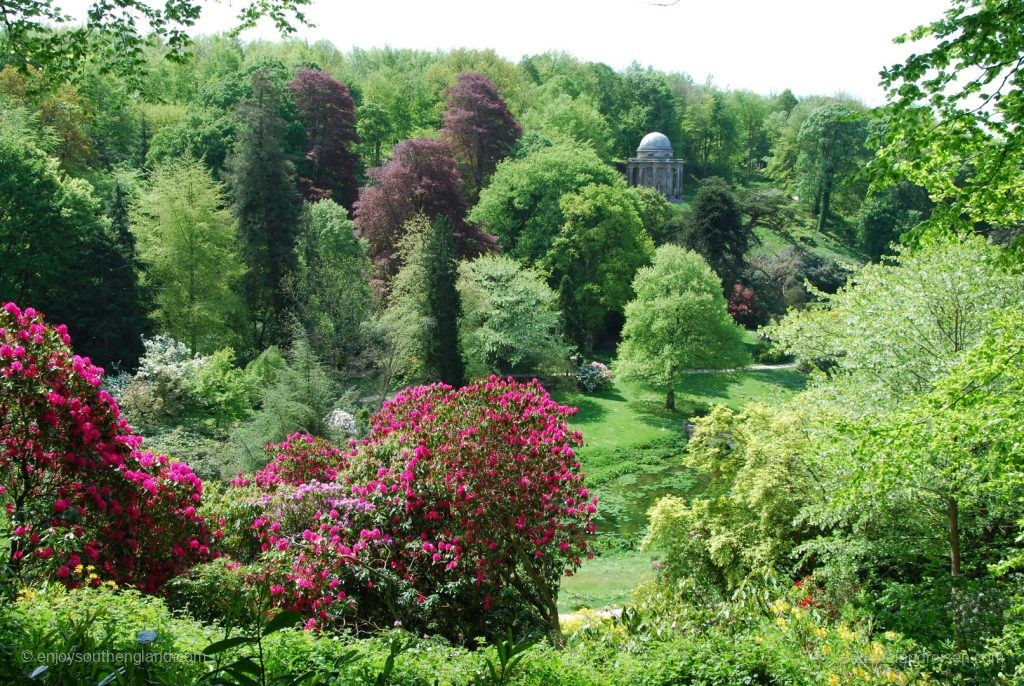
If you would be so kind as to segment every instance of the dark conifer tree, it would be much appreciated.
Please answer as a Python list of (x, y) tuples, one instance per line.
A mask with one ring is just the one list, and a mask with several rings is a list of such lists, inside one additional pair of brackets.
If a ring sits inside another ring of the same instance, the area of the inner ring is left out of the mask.
[(286, 344), (290, 339), (289, 316), (292, 304), (286, 284), (297, 268), (295, 246), (301, 208), (301, 198), (297, 192), (294, 169), (282, 146), (286, 125), (280, 114), (284, 93), (280, 82), (262, 69), (252, 72), (252, 97), (239, 105), (238, 116), (241, 132), (238, 143), (229, 161), (229, 180), (233, 193), (238, 220), (241, 251), (246, 268), (243, 284), (244, 297), (250, 314), (251, 341), (257, 351), (271, 344)]
[(575, 287), (571, 276), (567, 274), (562, 276), (559, 285), (559, 304), (563, 319), (563, 329), (566, 340), (580, 349), (585, 348), (585, 336), (584, 329), (578, 313), (575, 294)]
[(703, 256), (722, 280), (725, 292), (730, 293), (742, 270), (745, 255), (750, 246), (751, 231), (743, 222), (740, 207), (728, 183), (721, 178), (712, 177), (702, 181), (694, 198), (690, 222), (685, 231), (685, 245)]
[[(152, 302), (148, 289), (139, 282), (139, 263), (130, 234), (111, 226), (89, 237), (85, 249), (80, 282), (64, 291), (69, 307), (79, 313), (78, 324), (81, 334), (74, 339), (76, 348), (106, 369), (133, 370), (144, 352), (142, 337), (151, 332), (152, 327), (148, 317)], [(117, 211), (112, 203), (110, 210), (112, 216)]]
[(433, 329), (423, 342), (424, 365), (429, 375), (457, 387), (465, 384), (465, 370), (458, 339), (458, 322), (462, 312), (460, 299), (456, 286), (458, 275), (457, 253), (451, 222), (442, 217), (433, 221), (424, 243), (425, 289), (425, 302), (428, 315), (433, 324)]

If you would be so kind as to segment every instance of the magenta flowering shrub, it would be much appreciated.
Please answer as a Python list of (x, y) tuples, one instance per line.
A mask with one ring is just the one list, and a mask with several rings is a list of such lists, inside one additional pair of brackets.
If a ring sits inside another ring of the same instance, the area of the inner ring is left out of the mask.
[(313, 482), (324, 482), (335, 481), (346, 465), (346, 459), (343, 452), (332, 445), (329, 441), (304, 434), (295, 433), (289, 436), (283, 443), (266, 445), (267, 454), (271, 456), (271, 461), (253, 477), (253, 481), (263, 490), (272, 491), (278, 484), (297, 486)]
[[(538, 382), (523, 383), (493, 377), (459, 389), (440, 384), (407, 389), (385, 404), (371, 422), (371, 435), (344, 455), (337, 455), (338, 477), (336, 483), (313, 482), (297, 486), (275, 468), (273, 479), (265, 479), (264, 511), (252, 524), (262, 546), (261, 562), (269, 572), (272, 594), (282, 606), (310, 613), (310, 626), (345, 621), (381, 626), (397, 622), (411, 628), (417, 624), (450, 633), (501, 607), (529, 608), (535, 619), (558, 631), (557, 594), (560, 576), (574, 571), (589, 553), (588, 540), (593, 531), (597, 500), (588, 493), (575, 451), (583, 439), (566, 421), (576, 409), (556, 404)], [(302, 449), (303, 460), (277, 459), (299, 473), (318, 473), (322, 452)], [(288, 445), (313, 446), (310, 437), (291, 437)]]
[(728, 301), (728, 312), (738, 324), (750, 328), (756, 327), (760, 322), (756, 295), (752, 289), (738, 282), (734, 285)]
[(50, 326), (32, 307), (23, 311), (13, 303), (5, 303), (0, 311), (0, 499), (10, 523), (8, 566), (24, 580), (54, 578), (71, 587), (108, 580), (154, 592), (168, 579), (194, 563), (211, 557), (209, 530), (197, 512), (202, 496), (202, 484), (188, 466), (140, 450), (141, 440), (122, 417), (115, 399), (100, 387), (103, 370), (73, 352), (65, 325)]

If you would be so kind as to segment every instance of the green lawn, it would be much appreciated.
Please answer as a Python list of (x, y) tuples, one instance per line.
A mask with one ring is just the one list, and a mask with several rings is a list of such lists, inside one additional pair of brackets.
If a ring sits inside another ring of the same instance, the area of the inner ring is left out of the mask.
[(655, 573), (652, 565), (654, 558), (651, 554), (634, 551), (626, 551), (606, 554), (586, 563), (575, 576), (563, 578), (558, 601), (559, 613), (569, 613), (581, 608), (599, 608), (616, 605), (622, 605), (629, 601), (633, 590), (636, 586), (654, 579)]
[(685, 434), (682, 426), (698, 407), (719, 403), (738, 409), (751, 401), (778, 402), (803, 387), (804, 375), (793, 369), (688, 375), (677, 394), (677, 412), (664, 409), (664, 394), (634, 383), (617, 380), (612, 389), (592, 395), (568, 390), (552, 393), (557, 401), (580, 408), (571, 425), (583, 433), (585, 443), (579, 452), (589, 487), (600, 499), (597, 523), (602, 544), (611, 551), (584, 564), (574, 577), (564, 579), (559, 599), (560, 612), (570, 612), (581, 607), (598, 608), (627, 601), (634, 586), (653, 578), (652, 555), (635, 550), (646, 524), (646, 512), (657, 499), (667, 494), (686, 495), (699, 486), (694, 474), (684, 467)]

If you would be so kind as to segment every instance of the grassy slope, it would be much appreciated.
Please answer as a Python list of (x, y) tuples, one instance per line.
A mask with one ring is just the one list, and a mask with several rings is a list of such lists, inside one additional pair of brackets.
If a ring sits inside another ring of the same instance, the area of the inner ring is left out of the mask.
[[(803, 388), (805, 376), (794, 369), (773, 370), (689, 375), (677, 391), (678, 413), (666, 412), (662, 395), (634, 384), (617, 382), (613, 390), (593, 395), (572, 392), (556, 394), (557, 400), (580, 407), (574, 425), (582, 431), (587, 442), (580, 454), (593, 491), (601, 497), (599, 527), (603, 539), (618, 542), (620, 546), (585, 564), (576, 576), (564, 580), (558, 603), (563, 613), (582, 607), (596, 608), (628, 601), (632, 588), (654, 578), (652, 555), (635, 550), (646, 521), (646, 511), (661, 495), (693, 493), (698, 485), (692, 474), (682, 466), (683, 439), (682, 424), (701, 404), (724, 404), (736, 410), (753, 401), (776, 402)], [(850, 227), (841, 227), (832, 233), (818, 233), (808, 212), (799, 207), (795, 225), (782, 232), (758, 226), (753, 252), (774, 254), (791, 244), (817, 256), (857, 267), (867, 260), (840, 235)], [(688, 209), (695, 187), (690, 186), (683, 204), (676, 206), (677, 211)], [(751, 332), (746, 343), (752, 348), (757, 337)]]
[(665, 411), (661, 394), (632, 383), (617, 381), (613, 390), (591, 395), (571, 391), (554, 394), (561, 401), (581, 408), (572, 425), (583, 432), (586, 443), (579, 453), (593, 491), (601, 498), (599, 528), (605, 542), (619, 543), (612, 550), (585, 564), (574, 577), (563, 580), (559, 603), (562, 613), (582, 607), (598, 608), (627, 601), (633, 588), (653, 578), (652, 555), (636, 550), (645, 522), (645, 512), (661, 495), (691, 493), (697, 484), (692, 474), (681, 465), (684, 446), (683, 423), (697, 403), (722, 403), (736, 409), (753, 400), (771, 401), (787, 396), (803, 386), (802, 374), (792, 369), (730, 373), (695, 374), (688, 377), (676, 399), (680, 412)]

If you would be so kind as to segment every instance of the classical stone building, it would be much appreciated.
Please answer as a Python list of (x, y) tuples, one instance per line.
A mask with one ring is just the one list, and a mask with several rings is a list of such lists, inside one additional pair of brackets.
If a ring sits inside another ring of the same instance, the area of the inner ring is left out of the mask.
[(678, 202), (682, 201), (683, 175), (683, 160), (675, 158), (671, 142), (663, 133), (651, 132), (643, 138), (637, 150), (637, 157), (627, 160), (627, 181), (630, 186), (646, 186), (658, 189), (670, 202)]

